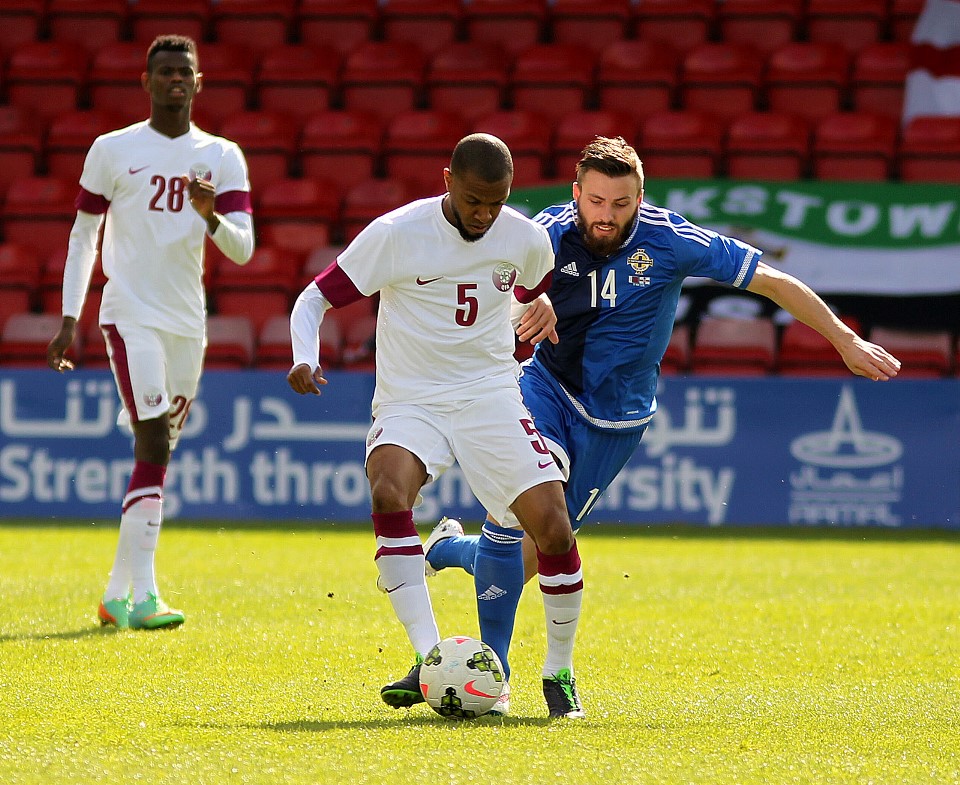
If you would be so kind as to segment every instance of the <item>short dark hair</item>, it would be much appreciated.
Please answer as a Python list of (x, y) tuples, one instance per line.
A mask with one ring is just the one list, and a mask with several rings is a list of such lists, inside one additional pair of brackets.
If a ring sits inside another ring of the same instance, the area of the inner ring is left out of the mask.
[(155, 54), (162, 51), (185, 52), (193, 55), (199, 69), (199, 61), (196, 42), (191, 38), (186, 36), (170, 34), (157, 36), (149, 46), (146, 59), (146, 69), (148, 73), (151, 71), (151, 62)]
[(513, 176), (514, 170), (512, 156), (508, 147), (503, 141), (492, 135), (484, 133), (473, 133), (460, 140), (453, 151), (449, 167), (452, 174), (459, 176), (469, 171), (488, 183), (496, 183)]
[(638, 177), (640, 189), (645, 184), (642, 163), (635, 149), (620, 136), (613, 138), (598, 136), (583, 149), (576, 170), (577, 183), (582, 183), (583, 174), (588, 171), (596, 171), (609, 177), (620, 177), (631, 175)]

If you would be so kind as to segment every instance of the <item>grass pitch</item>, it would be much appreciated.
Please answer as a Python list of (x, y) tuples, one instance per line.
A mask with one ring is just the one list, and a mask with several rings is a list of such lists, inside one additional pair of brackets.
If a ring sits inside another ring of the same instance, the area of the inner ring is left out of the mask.
[[(376, 591), (372, 534), (366, 529), (189, 526), (171, 521), (162, 535), (157, 565), (165, 598), (188, 613), (184, 628), (156, 633), (99, 628), (93, 615), (115, 548), (115, 526), (0, 526), (0, 783), (222, 784), (227, 783), (528, 784), (726, 783), (960, 783), (960, 549), (955, 536), (872, 532), (655, 530), (636, 533), (593, 526), (579, 541), (588, 586), (576, 656), (587, 720), (548, 722), (538, 680), (544, 642), (540, 595), (532, 585), (522, 599), (513, 654), (513, 714), (459, 723), (442, 719), (424, 706), (396, 711), (379, 702), (380, 685), (406, 672), (413, 656), (384, 596)], [(449, 570), (429, 582), (442, 634), (478, 634), (471, 578)]]

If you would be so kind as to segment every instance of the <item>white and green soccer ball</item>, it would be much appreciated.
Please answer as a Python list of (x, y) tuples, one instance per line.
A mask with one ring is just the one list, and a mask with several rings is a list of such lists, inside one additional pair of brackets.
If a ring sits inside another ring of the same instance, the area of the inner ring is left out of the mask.
[(472, 719), (487, 713), (494, 707), (504, 687), (503, 669), (498, 657), (491, 647), (479, 640), (468, 636), (454, 636), (442, 640), (426, 656), (420, 668), (420, 684), (422, 693), (427, 703), (442, 716), (453, 719)]

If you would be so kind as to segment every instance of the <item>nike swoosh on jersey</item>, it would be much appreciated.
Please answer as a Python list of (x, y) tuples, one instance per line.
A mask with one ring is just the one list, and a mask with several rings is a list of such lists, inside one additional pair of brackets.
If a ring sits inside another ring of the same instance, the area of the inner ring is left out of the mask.
[(132, 175), (136, 174), (150, 167), (147, 165), (135, 169), (131, 167), (128, 168), (128, 174)]
[(426, 279), (423, 279), (419, 277), (416, 280), (417, 285), (423, 286), (434, 282), (439, 280), (443, 278), (443, 276), (438, 276), (438, 277)]

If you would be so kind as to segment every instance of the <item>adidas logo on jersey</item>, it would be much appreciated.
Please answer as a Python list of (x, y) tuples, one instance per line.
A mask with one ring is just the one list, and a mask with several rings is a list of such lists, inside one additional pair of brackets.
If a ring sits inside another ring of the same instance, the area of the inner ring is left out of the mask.
[(506, 594), (506, 591), (494, 584), (485, 590), (482, 594), (478, 595), (478, 600), (494, 600)]
[(575, 277), (579, 277), (579, 273), (575, 262), (571, 262), (561, 268), (560, 272)]

